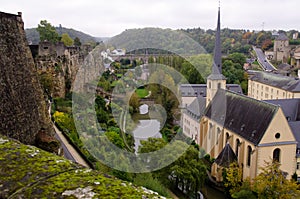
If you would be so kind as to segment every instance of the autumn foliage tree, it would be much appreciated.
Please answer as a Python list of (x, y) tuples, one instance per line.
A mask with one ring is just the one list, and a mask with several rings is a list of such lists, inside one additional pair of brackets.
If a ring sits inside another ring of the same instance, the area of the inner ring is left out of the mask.
[(254, 179), (253, 189), (257, 194), (259, 199), (260, 198), (264, 198), (285, 199), (300, 198), (299, 186), (297, 184), (294, 180), (287, 180), (285, 175), (284, 175), (283, 171), (280, 170), (280, 163), (276, 161), (272, 161), (270, 162), (265, 162), (265, 166), (260, 168), (262, 172)]
[(300, 194), (299, 187), (294, 179), (288, 180), (282, 170), (280, 170), (280, 163), (276, 161), (272, 161), (268, 162), (265, 162), (265, 166), (260, 168), (261, 172), (258, 176), (251, 180), (247, 179), (242, 181), (242, 172), (240, 167), (235, 163), (230, 166), (230, 168), (226, 169), (226, 175), (224, 184), (229, 190), (229, 192), (232, 198), (238, 198), (240, 199), (245, 198), (274, 199), (289, 199), (300, 198)]

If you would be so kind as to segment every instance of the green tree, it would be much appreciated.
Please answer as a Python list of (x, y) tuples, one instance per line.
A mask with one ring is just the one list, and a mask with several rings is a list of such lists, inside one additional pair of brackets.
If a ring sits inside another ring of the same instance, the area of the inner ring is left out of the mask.
[[(193, 197), (201, 188), (204, 184), (205, 180), (207, 176), (206, 171), (206, 166), (199, 157), (199, 151), (193, 146), (189, 146), (184, 142), (178, 140), (168, 145), (167, 153), (162, 154), (158, 154), (158, 157), (153, 160), (146, 160), (151, 162), (152, 161), (163, 161), (168, 159), (176, 154), (182, 154), (177, 160), (170, 165), (160, 170), (151, 173), (155, 176), (164, 184), (171, 184), (175, 187), (181, 187), (183, 191), (184, 189), (189, 197)], [(141, 141), (141, 145), (139, 148), (139, 152), (142, 153), (154, 152), (166, 146), (167, 142), (161, 138), (150, 138), (146, 141)]]
[(137, 96), (136, 92), (133, 92), (130, 98), (129, 103), (130, 106), (133, 107), (134, 112), (137, 112), (139, 108), (140, 105), (139, 100), (140, 100), (138, 94)]
[(72, 46), (74, 44), (74, 40), (67, 34), (69, 33), (63, 33), (61, 36), (61, 40), (64, 44), (66, 46)]
[(182, 156), (176, 161), (175, 162), (170, 169), (170, 174), (173, 178), (173, 184), (174, 182), (176, 187), (182, 187), (182, 190), (185, 190), (190, 197), (195, 196), (196, 196), (198, 191), (203, 187), (205, 180), (207, 177), (206, 171), (206, 167), (205, 165), (199, 157), (199, 152), (194, 146), (190, 146)]
[(43, 73), (41, 74), (40, 75), (40, 82), (44, 90), (44, 91), (47, 95), (51, 95), (53, 91), (54, 88), (53, 83), (53, 78), (52, 74), (47, 73)]
[(56, 30), (54, 26), (53, 26), (45, 20), (41, 20), (39, 25), (38, 23), (38, 27), (37, 30), (39, 33), (40, 37), (40, 41), (48, 41), (54, 43), (60, 41), (60, 37)]
[(114, 131), (108, 131), (110, 132), (106, 132), (105, 134), (109, 140), (111, 142), (117, 146), (122, 149), (124, 149), (125, 145), (122, 138), (121, 138), (120, 134)]
[(77, 36), (74, 40), (74, 45), (79, 47), (79, 45), (80, 47), (82, 43), (81, 42), (79, 38)]

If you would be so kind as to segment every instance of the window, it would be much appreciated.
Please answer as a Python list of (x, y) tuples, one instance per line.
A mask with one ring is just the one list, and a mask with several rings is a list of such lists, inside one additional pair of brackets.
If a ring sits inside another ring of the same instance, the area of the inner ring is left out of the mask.
[(211, 88), (211, 82), (209, 82), (209, 88)]
[(251, 146), (248, 146), (247, 160), (247, 166), (250, 166), (251, 164), (251, 156), (252, 150)]
[(278, 148), (274, 150), (273, 153), (273, 161), (281, 162), (280, 161), (280, 149)]
[(222, 88), (221, 87), (221, 83), (218, 83), (218, 89)]
[(209, 133), (208, 131), (209, 135), (209, 139), (211, 139), (212, 130), (213, 126), (212, 123), (209, 123)]
[(296, 168), (298, 169), (296, 170), (300, 170), (300, 162), (297, 162)]
[(218, 144), (219, 137), (220, 137), (221, 130), (218, 126), (217, 131), (217, 139), (216, 144)]
[(238, 159), (239, 149), (240, 144), (241, 144), (239, 139), (237, 139), (236, 142), (236, 148), (235, 152)]
[(229, 140), (229, 133), (226, 133), (226, 144)]

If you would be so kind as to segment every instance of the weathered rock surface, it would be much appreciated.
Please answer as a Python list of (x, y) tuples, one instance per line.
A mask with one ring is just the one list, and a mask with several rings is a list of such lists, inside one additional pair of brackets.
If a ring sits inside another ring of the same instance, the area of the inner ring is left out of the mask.
[(125, 182), (99, 172), (84, 168), (70, 161), (54, 155), (32, 146), (28, 146), (16, 141), (0, 135), (0, 198), (56, 198), (83, 198), (87, 199), (92, 198), (157, 198), (164, 198), (153, 192), (142, 187), (137, 187), (127, 182)]
[[(47, 111), (46, 103), (38, 79), (31, 52), (27, 44), (24, 28), (24, 26), (21, 15), (22, 14), (16, 15), (0, 12), (0, 134), (17, 139), (26, 144), (34, 145), (36, 141), (36, 136), (40, 131), (44, 131), (47, 136), (52, 137), (54, 132)], [(50, 149), (54, 151), (58, 149)]]

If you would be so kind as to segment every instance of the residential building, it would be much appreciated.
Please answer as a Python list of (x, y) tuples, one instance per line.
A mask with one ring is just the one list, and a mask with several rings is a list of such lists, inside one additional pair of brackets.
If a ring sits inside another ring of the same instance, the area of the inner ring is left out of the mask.
[(188, 137), (189, 137), (194, 140), (196, 144), (199, 144), (199, 140), (198, 138), (200, 131), (200, 120), (204, 112), (206, 105), (205, 107), (206, 102), (205, 98), (201, 96), (198, 96), (191, 104), (187, 106), (182, 115), (182, 125), (183, 133)]
[(291, 65), (297, 68), (300, 68), (300, 46), (298, 46), (290, 53), (292, 54), (291, 61)]
[(259, 100), (285, 99), (300, 98), (300, 82), (299, 78), (296, 78), (284, 76), (277, 74), (259, 71), (250, 71), (249, 75), (248, 88), (248, 96)]

